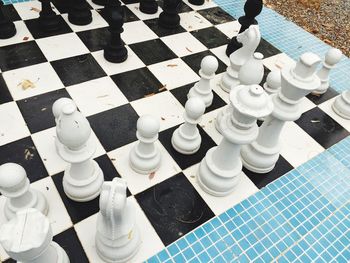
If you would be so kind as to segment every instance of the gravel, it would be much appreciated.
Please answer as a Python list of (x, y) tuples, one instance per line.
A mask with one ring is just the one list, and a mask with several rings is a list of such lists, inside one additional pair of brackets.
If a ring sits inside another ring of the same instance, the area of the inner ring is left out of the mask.
[(273, 9), (295, 23), (316, 36), (328, 44), (341, 50), (346, 55), (350, 58), (350, 0), (265, 0), (264, 2), (266, 6)]

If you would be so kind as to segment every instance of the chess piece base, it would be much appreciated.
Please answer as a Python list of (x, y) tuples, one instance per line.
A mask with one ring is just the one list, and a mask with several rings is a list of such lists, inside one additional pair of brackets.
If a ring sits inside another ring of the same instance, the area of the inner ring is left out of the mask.
[(17, 31), (15, 26), (13, 22), (9, 21), (6, 22), (1, 24), (0, 25), (0, 39), (7, 39), (12, 37), (16, 35)]
[(189, 0), (189, 3), (193, 5), (199, 5), (197, 6), (203, 5), (205, 1), (203, 0)]
[(226, 71), (222, 77), (222, 79), (219, 84), (222, 89), (223, 90), (228, 93), (232, 90), (231, 89), (239, 85), (240, 83), (239, 79), (238, 78), (238, 72), (237, 74), (237, 78), (235, 78), (232, 76), (230, 76)]
[[(138, 251), (140, 247), (141, 243), (140, 233), (138, 228), (135, 225), (132, 231), (132, 239), (125, 244), (118, 244), (117, 241), (119, 240), (114, 241), (108, 240), (103, 237), (96, 235), (96, 249), (97, 253), (102, 260), (106, 262), (113, 263), (129, 262), (131, 259)], [(115, 247), (114, 245), (110, 243), (115, 243)]]
[(63, 180), (63, 187), (64, 191), (69, 198), (77, 202), (86, 202), (95, 199), (100, 193), (101, 189), (104, 179), (103, 173), (101, 169), (97, 163), (92, 159), (93, 165), (93, 171), (91, 176), (85, 180), (77, 180), (73, 178), (70, 174), (70, 166), (65, 170)]
[(107, 4), (107, 0), (92, 0), (93, 3), (97, 5), (104, 6)]
[(42, 30), (48, 32), (56, 31), (56, 30), (60, 29), (61, 24), (60, 23), (59, 16), (55, 15), (54, 15), (50, 17), (40, 18), (40, 17), (38, 18), (39, 24)]
[[(33, 202), (32, 204), (28, 204), (28, 207), (34, 208), (36, 209), (45, 215), (49, 214), (48, 213), (49, 207), (46, 199), (44, 195), (40, 192), (33, 189), (28, 190), (30, 191), (33, 197)], [(4, 211), (5, 217), (9, 220), (15, 217), (17, 212), (19, 211), (19, 210), (12, 206), (8, 199), (5, 204)]]
[(107, 46), (104, 50), (104, 58), (108, 61), (114, 63), (121, 63), (125, 61), (127, 59), (128, 55), (127, 49), (124, 46), (120, 47), (113, 47)]
[(178, 129), (174, 131), (171, 141), (173, 148), (178, 152), (185, 155), (190, 155), (196, 153), (199, 149), (201, 145), (201, 137), (198, 131), (194, 136), (190, 137), (187, 137), (187, 138), (183, 135), (181, 133), (179, 129), (178, 127)]
[(158, 170), (159, 167), (161, 162), (161, 157), (160, 153), (156, 149), (155, 153), (152, 154), (148, 156), (141, 156), (137, 153), (136, 144), (135, 146), (130, 152), (130, 165), (132, 169), (136, 172), (140, 174), (149, 174)]
[(92, 21), (92, 15), (90, 10), (83, 7), (84, 8), (75, 9), (72, 11), (68, 13), (68, 18), (69, 22), (75, 25), (87, 25), (91, 23)]
[(142, 13), (149, 14), (153, 14), (157, 13), (158, 9), (158, 5), (157, 2), (154, 1), (150, 2), (147, 1), (147, 2), (141, 0), (140, 2), (139, 9)]
[(236, 37), (233, 37), (227, 46), (226, 50), (226, 54), (228, 57), (234, 52), (243, 46), (242, 45), (242, 44), (237, 41)]
[(346, 97), (346, 92), (349, 92), (350, 93), (349, 91), (347, 91), (345, 92), (344, 92), (338, 97), (336, 99), (332, 105), (332, 107), (335, 113), (339, 115), (341, 117), (345, 119), (350, 119), (350, 100)]
[(178, 27), (180, 24), (180, 16), (177, 14), (165, 14), (164, 12), (160, 14), (159, 19), (159, 25), (164, 28), (170, 29), (174, 29)]
[(212, 155), (216, 147), (209, 149), (206, 155), (201, 162), (198, 170), (197, 179), (198, 183), (204, 191), (211, 195), (220, 197), (229, 195), (230, 193), (234, 191), (235, 186), (239, 183), (241, 172), (242, 166), (240, 162), (234, 169), (228, 170), (222, 170), (215, 166), (213, 160)]
[(267, 173), (273, 170), (279, 158), (280, 147), (278, 146), (271, 148), (267, 148), (260, 145), (255, 141), (249, 145), (244, 145), (241, 150), (241, 159), (244, 167), (251, 171), (256, 173), (263, 174)]

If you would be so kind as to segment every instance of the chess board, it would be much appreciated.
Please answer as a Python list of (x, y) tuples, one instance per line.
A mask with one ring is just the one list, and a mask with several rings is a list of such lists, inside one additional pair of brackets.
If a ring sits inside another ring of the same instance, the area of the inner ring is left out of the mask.
[[(94, 237), (99, 198), (85, 203), (75, 203), (65, 196), (62, 186), (63, 172), (67, 164), (56, 154), (54, 144), (55, 124), (51, 109), (53, 102), (60, 97), (71, 97), (91, 125), (97, 148), (94, 158), (100, 166), (107, 181), (117, 176), (126, 179), (128, 186), (128, 197), (135, 205), (138, 225), (142, 231), (142, 247), (132, 262), (144, 261), (199, 226), (255, 193), (261, 188), (324, 151), (350, 134), (350, 124), (333, 113), (331, 105), (338, 93), (331, 88), (322, 96), (309, 96), (301, 101), (302, 115), (298, 121), (285, 124), (281, 137), (282, 149), (280, 158), (274, 170), (264, 175), (254, 174), (244, 169), (240, 183), (231, 195), (219, 198), (210, 196), (202, 191), (196, 182), (196, 173), (199, 163), (209, 149), (219, 143), (221, 138), (214, 125), (216, 115), (228, 102), (228, 95), (217, 85), (229, 62), (225, 54), (226, 43), (239, 32), (239, 23), (210, 0), (202, 6), (194, 6), (185, 1), (181, 10), (181, 26), (174, 30), (166, 30), (158, 27), (157, 18), (161, 10), (156, 15), (147, 15), (140, 12), (135, 1), (123, 1), (126, 17), (122, 37), (128, 48), (128, 60), (121, 64), (108, 63), (103, 57), (103, 50), (109, 36), (108, 25), (100, 13), (101, 7), (90, 2), (93, 22), (86, 26), (76, 26), (69, 23), (63, 1), (55, 0), (53, 4), (55, 12), (59, 13), (62, 26), (59, 32), (47, 34), (39, 30), (37, 19), (41, 3), (34, 1), (4, 6), (5, 13), (16, 23), (17, 35), (7, 40), (0, 40), (0, 163), (13, 162), (21, 164), (27, 171), (32, 187), (44, 193), (50, 204), (49, 217), (56, 241), (66, 250), (72, 262), (101, 262), (95, 251)], [(183, 121), (183, 115), (187, 92), (199, 78), (198, 73), (201, 59), (207, 55), (215, 55), (219, 61), (219, 67), (214, 82), (214, 103), (207, 109), (199, 128), (202, 138), (200, 151), (190, 156), (181, 155), (172, 148), (170, 140), (172, 133)], [(130, 169), (128, 162), (128, 153), (136, 141), (136, 121), (142, 114), (152, 114), (160, 119), (160, 132), (157, 144), (162, 154), (162, 165), (156, 173), (148, 175), (137, 174)], [(263, 39), (258, 49), (264, 56), (265, 76), (272, 70), (288, 66), (296, 62)], [(12, 262), (0, 246), (0, 261)], [(0, 210), (3, 209), (5, 198), (0, 195)], [(0, 212), (0, 225), (5, 221), (4, 215)]]

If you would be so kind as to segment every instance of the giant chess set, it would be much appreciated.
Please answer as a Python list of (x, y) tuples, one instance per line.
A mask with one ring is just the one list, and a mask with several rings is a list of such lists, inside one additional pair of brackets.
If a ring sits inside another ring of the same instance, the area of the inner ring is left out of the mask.
[(0, 261), (41, 262), (142, 262), (217, 215), (222, 213), (289, 171), (324, 151), (350, 134), (350, 91), (339, 94), (329, 86), (329, 73), (342, 58), (342, 53), (333, 47), (321, 58), (310, 51), (294, 61), (262, 38), (256, 18), (262, 10), (262, 0), (248, 0), (244, 6), (245, 15), (237, 21), (211, 1), (192, 0), (136, 1), (103, 0), (85, 1), (40, 0), (1, 6), (0, 15), (0, 161), (0, 257)]

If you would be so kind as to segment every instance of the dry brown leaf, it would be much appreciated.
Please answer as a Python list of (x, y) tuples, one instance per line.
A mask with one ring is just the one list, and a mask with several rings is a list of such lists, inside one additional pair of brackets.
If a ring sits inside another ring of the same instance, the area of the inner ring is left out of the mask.
[(154, 95), (155, 95), (155, 93), (152, 93), (144, 95), (145, 99), (146, 97), (150, 97)]
[(17, 85), (17, 86), (21, 86), (22, 89), (25, 90), (29, 88), (35, 88), (35, 83), (34, 83), (30, 80), (26, 79), (24, 80)]
[(191, 51), (187, 46), (186, 49), (186, 50), (192, 53), (193, 53), (192, 49)]
[(29, 38), (30, 37), (27, 36), (23, 37), (23, 41), (27, 41)]
[(34, 11), (39, 13), (41, 10), (37, 8), (33, 7), (32, 6), (30, 10), (33, 11)]
[(167, 67), (177, 67), (179, 65), (175, 64), (168, 64)]
[(152, 180), (154, 178), (155, 174), (155, 172), (153, 172), (149, 174), (149, 179)]

